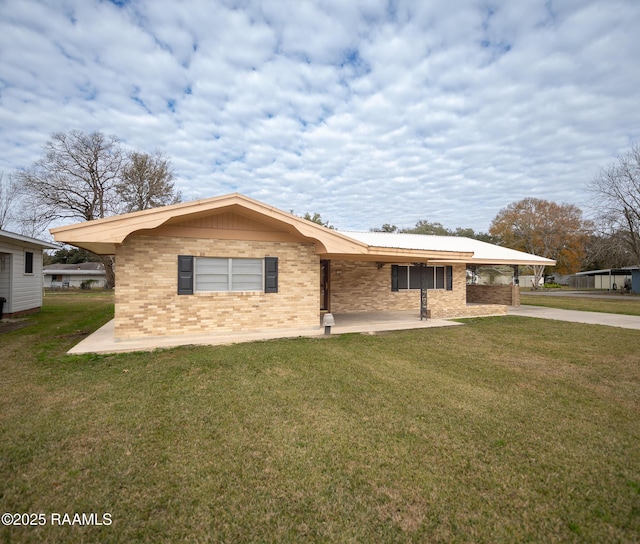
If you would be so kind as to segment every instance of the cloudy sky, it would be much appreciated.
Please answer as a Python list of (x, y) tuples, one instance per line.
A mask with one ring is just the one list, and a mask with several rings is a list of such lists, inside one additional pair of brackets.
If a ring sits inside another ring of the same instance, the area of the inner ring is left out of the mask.
[(0, 172), (10, 173), (35, 161), (51, 133), (75, 129), (116, 135), (126, 148), (150, 152), (161, 149), (172, 158), (178, 187), (187, 201), (236, 191), (296, 214), (315, 211), (339, 229), (367, 229), (387, 223), (410, 227), (421, 219), (485, 231), (501, 207), (529, 196), (586, 206), (589, 200), (583, 188), (599, 169), (640, 139), (640, 8), (638, 0), (327, 0), (183, 0), (0, 0)]

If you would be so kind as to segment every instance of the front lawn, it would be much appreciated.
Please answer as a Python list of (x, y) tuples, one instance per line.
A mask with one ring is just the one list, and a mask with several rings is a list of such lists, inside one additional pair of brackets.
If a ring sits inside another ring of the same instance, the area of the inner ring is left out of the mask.
[(634, 295), (619, 295), (619, 297), (604, 296), (600, 297), (592, 294), (583, 296), (571, 295), (558, 296), (548, 295), (528, 295), (523, 293), (521, 296), (521, 304), (582, 311), (589, 311), (640, 316), (640, 298)]
[[(631, 330), (512, 317), (467, 320), (464, 326), (389, 333), (271, 341), (220, 347), (187, 347), (157, 352), (103, 356), (66, 356), (64, 351), (111, 316), (111, 298), (47, 296), (45, 307), (25, 328), (0, 335), (0, 483), (0, 513), (42, 513), (47, 524), (36, 527), (0, 527), (3, 542), (634, 542), (640, 540), (640, 333)], [(53, 514), (109, 514), (110, 526), (51, 525)]]

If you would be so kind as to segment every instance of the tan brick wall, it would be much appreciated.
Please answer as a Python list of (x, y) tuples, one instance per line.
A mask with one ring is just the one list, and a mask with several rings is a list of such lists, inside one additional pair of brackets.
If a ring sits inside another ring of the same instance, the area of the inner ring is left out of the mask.
[(520, 302), (519, 286), (515, 285), (467, 285), (467, 302), (471, 303), (490, 304), (500, 304), (512, 306), (518, 306)]
[[(145, 236), (135, 235), (128, 238), (117, 250), (116, 261), (117, 284), (116, 289), (115, 338), (127, 338), (184, 334), (203, 334), (213, 332), (258, 330), (274, 328), (319, 327), (319, 260), (313, 244), (287, 242), (245, 241)], [(177, 296), (177, 255), (188, 255), (212, 257), (261, 258), (272, 256), (279, 258), (279, 293), (250, 292), (240, 293), (219, 292)]]
[[(414, 310), (419, 314), (420, 306), (420, 290), (402, 290), (395, 292), (391, 291), (391, 264), (385, 264), (381, 267), (372, 262), (358, 262), (333, 260), (331, 264), (331, 312), (336, 313), (351, 313), (381, 311), (391, 311)], [(453, 287), (452, 291), (433, 289), (428, 291), (428, 306), (432, 318), (464, 317), (470, 315), (478, 315), (479, 308), (469, 309), (466, 304), (466, 266), (462, 264), (453, 265)]]

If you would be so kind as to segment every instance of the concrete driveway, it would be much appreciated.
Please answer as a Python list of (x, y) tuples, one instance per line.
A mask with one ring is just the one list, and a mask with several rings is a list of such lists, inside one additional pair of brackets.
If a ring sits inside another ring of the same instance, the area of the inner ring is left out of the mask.
[(508, 311), (508, 315), (539, 318), (581, 323), (601, 325), (640, 330), (640, 316), (635, 316), (616, 314), (558, 309), (535, 306), (530, 306), (525, 305), (516, 307), (509, 307)]

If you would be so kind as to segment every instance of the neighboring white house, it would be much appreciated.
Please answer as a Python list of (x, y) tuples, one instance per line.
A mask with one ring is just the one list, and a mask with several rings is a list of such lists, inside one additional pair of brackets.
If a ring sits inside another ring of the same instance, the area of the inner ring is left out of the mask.
[(43, 271), (45, 287), (54, 289), (67, 288), (104, 288), (106, 284), (106, 275), (103, 263), (93, 262), (88, 263), (66, 264), (57, 263), (45, 266)]
[(42, 305), (43, 278), (42, 273), (43, 249), (59, 249), (60, 246), (7, 231), (0, 230), (0, 296), (3, 300), (3, 317), (11, 317), (39, 310)]

